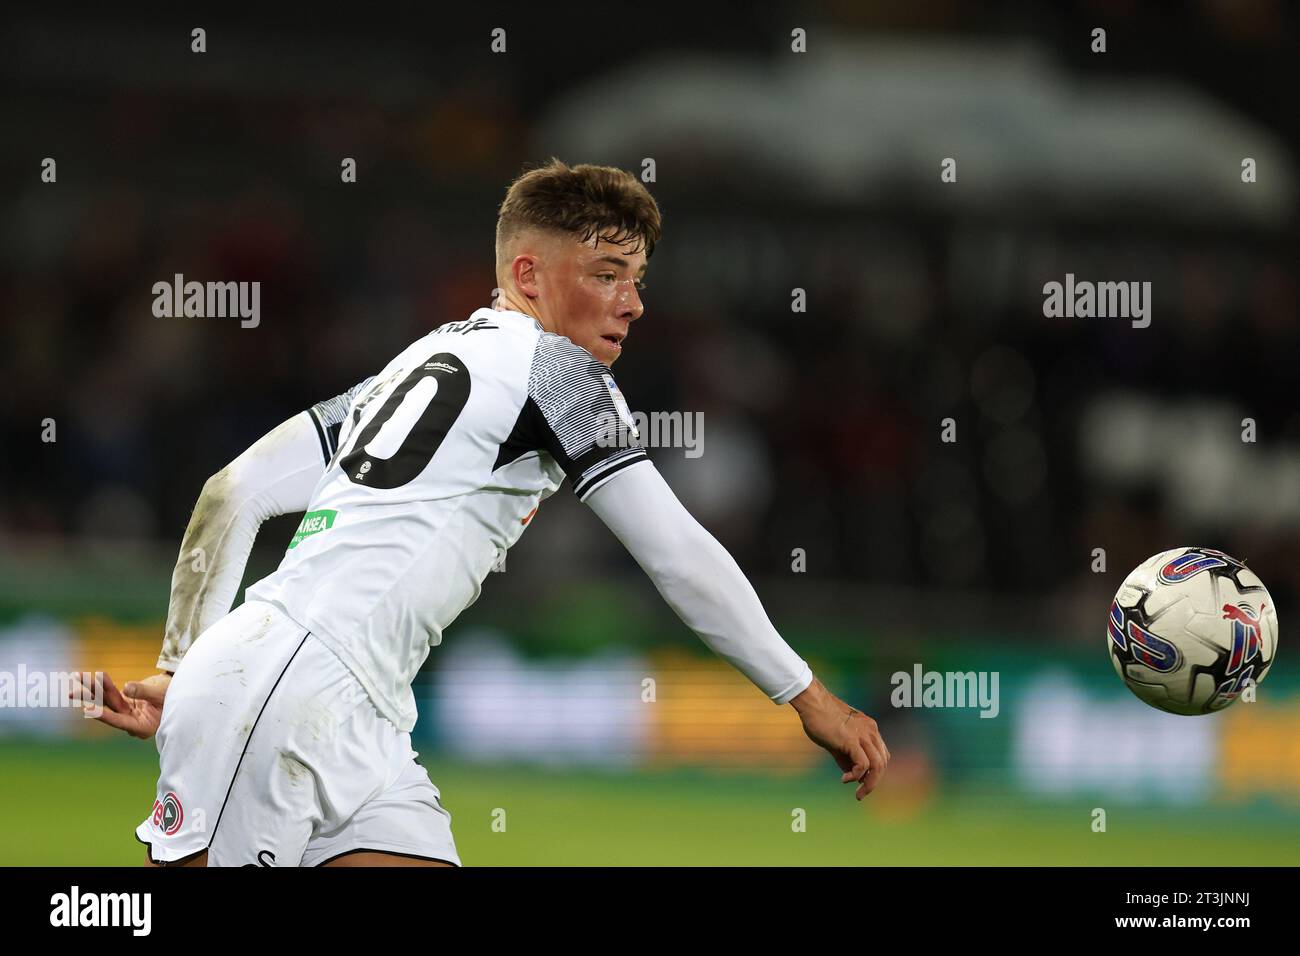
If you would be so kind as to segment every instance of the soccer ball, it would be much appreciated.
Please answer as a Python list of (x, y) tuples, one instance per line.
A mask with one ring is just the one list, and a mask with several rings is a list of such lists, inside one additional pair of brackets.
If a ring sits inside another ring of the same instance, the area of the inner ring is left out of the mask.
[(1138, 566), (1122, 583), (1111, 606), (1108, 628), (1109, 655), (1116, 672), (1137, 697), (1156, 708), (1179, 715), (1208, 714), (1227, 708), (1249, 685), (1261, 683), (1275, 658), (1278, 625), (1274, 604), (1260, 579), (1241, 562), (1221, 552), (1205, 548), (1179, 548), (1159, 553)]

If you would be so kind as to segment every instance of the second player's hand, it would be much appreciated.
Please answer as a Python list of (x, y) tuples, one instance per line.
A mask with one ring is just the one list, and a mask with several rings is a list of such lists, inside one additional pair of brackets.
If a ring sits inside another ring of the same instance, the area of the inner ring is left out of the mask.
[(859, 781), (855, 796), (859, 801), (872, 792), (879, 783), (888, 765), (890, 754), (880, 734), (876, 721), (831, 694), (815, 677), (812, 684), (790, 702), (799, 714), (806, 734), (814, 742), (830, 753), (843, 771), (842, 782)]
[(136, 681), (128, 682), (122, 690), (118, 689), (108, 674), (88, 676), (81, 681), (78, 691), (84, 705), (94, 701), (94, 687), (87, 686), (87, 682), (102, 676), (102, 710), (96, 718), (110, 726), (122, 730), (135, 737), (146, 739), (153, 736), (159, 727), (165, 697), (172, 675), (164, 672)]

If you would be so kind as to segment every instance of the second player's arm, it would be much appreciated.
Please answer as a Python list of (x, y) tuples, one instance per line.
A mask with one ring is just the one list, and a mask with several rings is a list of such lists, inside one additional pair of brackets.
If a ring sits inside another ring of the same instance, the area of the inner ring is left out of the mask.
[(778, 704), (790, 703), (798, 713), (808, 737), (833, 755), (844, 772), (842, 781), (858, 780), (857, 796), (860, 800), (876, 787), (890, 759), (876, 722), (830, 693), (774, 628), (748, 579), (725, 548), (688, 513), (651, 462), (644, 460), (623, 469), (585, 496), (584, 500), (621, 541), (678, 615), (712, 649), (736, 667)]

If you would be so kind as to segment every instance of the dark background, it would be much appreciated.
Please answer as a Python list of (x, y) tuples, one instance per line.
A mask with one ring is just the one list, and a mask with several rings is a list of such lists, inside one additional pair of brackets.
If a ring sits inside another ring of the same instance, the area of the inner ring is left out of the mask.
[[(8, 397), (0, 406), (0, 543), (14, 555), (109, 539), (115, 548), (174, 549), (203, 480), (277, 422), (371, 374), (414, 337), (490, 302), (494, 211), (514, 175), (549, 156), (640, 169), (653, 156), (665, 233), (649, 272), (646, 312), (615, 372), (634, 409), (704, 411), (704, 457), (652, 452), (682, 497), (780, 603), (874, 607), (873, 593), (948, 595), (907, 610), (908, 621), (1001, 596), (1004, 621), (1062, 633), (1096, 636), (1108, 587), (1090, 573), (1091, 549), (1104, 547), (1113, 572), (1167, 547), (1206, 543), (1248, 558), (1285, 608), (1295, 603), (1300, 422), (1291, 399), (1297, 341), (1294, 80), (1296, 9), (1276, 3), (1093, 3), (762, 4), (735, 11), (488, 8), (433, 18), (409, 8), (178, 13), (168, 8), (10, 15), (3, 44), (4, 117), (0, 372)], [(617, 545), (575, 504), (557, 496), (510, 560), (544, 587), (557, 547), (585, 574), (630, 567)], [(1154, 324), (1137, 330), (1121, 319), (1044, 319), (1041, 286), (1069, 271), (1081, 279), (1153, 281)], [(154, 318), (151, 285), (179, 271), (188, 278), (262, 281), (262, 324), (242, 330), (235, 320)], [(255, 567), (269, 570), (292, 520), (267, 533)], [(938, 162), (951, 155), (959, 162), (958, 183), (940, 184)], [(807, 550), (808, 573), (791, 585), (792, 548)], [(1259, 183), (1240, 183), (1240, 156), (1259, 160)], [(1108, 28), (1107, 53), (1088, 52), (1092, 25)], [(808, 54), (789, 52), (791, 26), (808, 30)], [(189, 52), (191, 26), (208, 29), (208, 53)], [(58, 159), (58, 184), (39, 182), (42, 157)], [(338, 181), (343, 156), (358, 160), (359, 182)], [(944, 417), (959, 423), (955, 446), (937, 440)], [(507, 29), (507, 53), (490, 53), (492, 27)], [(1257, 420), (1258, 443), (1239, 441), (1244, 416)], [(808, 312), (789, 311), (793, 287), (807, 290)], [(43, 419), (57, 421), (57, 443), (39, 442)]]

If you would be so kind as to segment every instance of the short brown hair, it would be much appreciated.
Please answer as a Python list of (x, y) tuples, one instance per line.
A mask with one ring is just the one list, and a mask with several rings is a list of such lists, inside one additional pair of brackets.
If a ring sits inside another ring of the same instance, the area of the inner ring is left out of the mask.
[(656, 202), (642, 183), (629, 172), (614, 167), (585, 164), (570, 167), (553, 156), (547, 164), (525, 172), (512, 183), (500, 208), (496, 231), (496, 256), (498, 265), (502, 264), (506, 246), (519, 232), (529, 227), (568, 234), (584, 243), (594, 238), (620, 245), (636, 240), (638, 244), (630, 252), (644, 250), (649, 258), (661, 234), (661, 216)]

